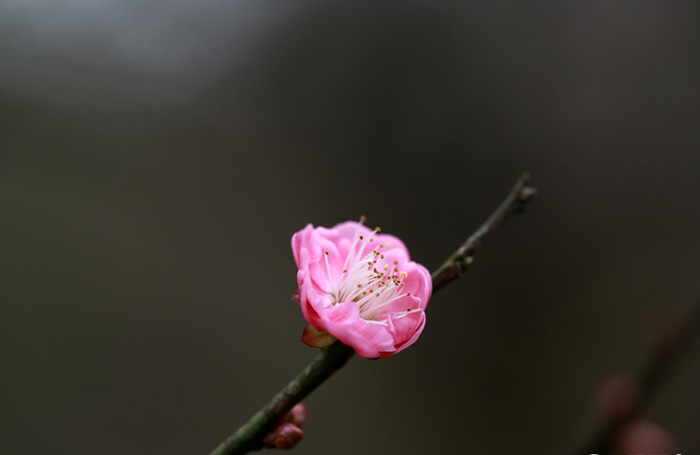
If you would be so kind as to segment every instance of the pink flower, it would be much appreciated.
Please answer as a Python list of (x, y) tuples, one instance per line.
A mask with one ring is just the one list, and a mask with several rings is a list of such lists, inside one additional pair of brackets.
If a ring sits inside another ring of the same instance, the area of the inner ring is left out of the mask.
[(360, 223), (351, 221), (339, 224), (330, 229), (308, 225), (292, 237), (292, 248), (298, 269), (297, 278), (299, 289), (295, 298), (300, 304), (304, 316), (310, 325), (305, 331), (302, 341), (314, 347), (321, 347), (329, 344), (337, 339), (350, 346), (363, 358), (388, 357), (413, 344), (422, 332), (426, 321), (425, 311), (432, 289), (431, 276), (425, 267), (410, 260), (409, 253), (403, 242), (393, 236), (379, 233), (379, 227), (373, 231), (362, 225), (364, 217)]

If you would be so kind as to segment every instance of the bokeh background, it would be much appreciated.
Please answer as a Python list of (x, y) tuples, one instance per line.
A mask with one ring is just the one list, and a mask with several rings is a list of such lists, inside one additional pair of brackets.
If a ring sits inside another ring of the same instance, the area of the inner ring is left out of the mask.
[[(327, 226), (360, 216), (405, 240), (414, 258), (433, 270), (482, 222), (526, 169), (541, 193), (527, 216), (517, 218), (488, 240), (467, 276), (436, 295), (429, 308), (427, 328), (417, 344), (397, 356), (379, 361), (354, 360), (307, 400), (309, 416), (299, 454), (562, 453), (590, 418), (593, 393), (606, 376), (638, 368), (654, 335), (700, 292), (700, 3), (693, 1), (640, 0), (452, 2), (202, 1), (0, 0), (0, 235), (2, 239), (2, 415), (0, 433), (4, 453), (207, 454), (317, 354), (298, 341), (305, 322), (292, 300), (296, 274), (289, 237), (308, 223)], [(695, 345), (656, 396), (646, 415), (675, 433), (680, 454), (700, 453), (700, 349)]]

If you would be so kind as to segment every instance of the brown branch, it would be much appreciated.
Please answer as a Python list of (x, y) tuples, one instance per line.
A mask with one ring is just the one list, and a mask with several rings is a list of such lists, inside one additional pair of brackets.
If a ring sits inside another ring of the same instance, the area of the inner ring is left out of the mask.
[(503, 224), (515, 214), (524, 213), (538, 191), (529, 185), (531, 176), (525, 172), (516, 183), (508, 196), (474, 234), (472, 234), (432, 275), (434, 292), (464, 274), (473, 261), (476, 249), (488, 234)]
[[(353, 349), (337, 341), (332, 345), (322, 349), (318, 357), (314, 360), (295, 378), (247, 422), (215, 449), (210, 455), (239, 455), (262, 449), (264, 437), (273, 430), (288, 411), (345, 364), (354, 353)], [(534, 188), (527, 186), (530, 178), (529, 174), (523, 174), (508, 197), (475, 233), (439, 268), (433, 274), (433, 293), (463, 274), (471, 262), (475, 249), (489, 232), (504, 223), (512, 214), (522, 212), (531, 201), (536, 192)]]
[(296, 377), (245, 424), (216, 448), (210, 455), (239, 455), (262, 449), (264, 437), (274, 429), (276, 425), (294, 405), (300, 402), (317, 387), (343, 366), (354, 353), (353, 349), (337, 341), (332, 345), (321, 350), (320, 354)]

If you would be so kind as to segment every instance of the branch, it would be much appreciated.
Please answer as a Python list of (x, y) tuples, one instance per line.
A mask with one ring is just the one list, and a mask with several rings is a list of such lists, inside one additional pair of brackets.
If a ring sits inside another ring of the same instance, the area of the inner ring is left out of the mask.
[(586, 441), (579, 449), (572, 451), (577, 455), (583, 455), (611, 453), (619, 430), (629, 423), (638, 418), (652, 397), (683, 353), (696, 338), (700, 329), (700, 298), (698, 298), (683, 317), (669, 327), (661, 334), (652, 347), (650, 354), (636, 377), (638, 388), (638, 397), (626, 413), (613, 419), (609, 418), (599, 422), (596, 428)]
[(263, 439), (276, 425), (294, 405), (301, 401), (336, 371), (343, 366), (354, 353), (353, 349), (337, 341), (332, 345), (322, 349), (320, 354), (294, 379), (244, 425), (214, 450), (210, 455), (232, 455), (243, 454), (256, 450), (260, 450), (263, 446)]
[(476, 249), (487, 235), (510, 219), (515, 214), (524, 213), (538, 191), (529, 185), (531, 176), (525, 172), (516, 183), (508, 196), (475, 233), (471, 235), (432, 275), (433, 285), (433, 293), (465, 273), (473, 261)]
[[(245, 424), (215, 449), (210, 455), (240, 455), (263, 448), (263, 439), (269, 432), (273, 431), (278, 423), (292, 407), (301, 401), (317, 387), (343, 366), (354, 353), (353, 349), (337, 341), (332, 345), (322, 349), (318, 357), (314, 360), (293, 380)], [(523, 174), (507, 198), (475, 233), (441, 266), (433, 274), (433, 293), (462, 275), (472, 261), (475, 249), (490, 231), (501, 225), (515, 213), (522, 213), (532, 200), (536, 192), (534, 188), (527, 186), (530, 179), (529, 174)]]

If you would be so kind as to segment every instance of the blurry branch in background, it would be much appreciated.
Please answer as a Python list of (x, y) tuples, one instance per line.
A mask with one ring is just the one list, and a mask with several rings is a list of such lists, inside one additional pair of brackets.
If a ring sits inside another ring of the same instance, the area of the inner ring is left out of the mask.
[[(700, 331), (700, 297), (698, 297), (684, 315), (662, 331), (653, 342), (648, 356), (637, 375), (627, 380), (623, 388), (616, 387), (615, 396), (610, 396), (603, 410), (604, 418), (594, 428), (591, 434), (587, 436), (583, 443), (578, 443), (571, 452), (575, 455), (612, 454), (617, 451), (630, 452), (620, 448), (621, 443), (627, 446), (634, 443), (625, 443), (623, 431), (640, 418), (643, 411), (658, 388), (668, 376), (685, 350), (694, 342)], [(653, 441), (664, 436), (648, 434), (644, 439), (646, 446), (635, 450), (642, 450), (647, 454), (652, 448), (648, 445), (657, 444), (664, 448), (661, 453), (670, 452), (672, 448), (666, 448), (671, 442)]]
[[(353, 349), (337, 341), (332, 345), (322, 349), (318, 357), (314, 360), (294, 379), (246, 423), (214, 450), (210, 455), (238, 455), (262, 449), (266, 438), (288, 414), (292, 408), (345, 364), (354, 353)], [(529, 186), (530, 174), (524, 173), (507, 198), (473, 235), (432, 274), (434, 293), (463, 274), (472, 262), (476, 248), (480, 245), (487, 234), (511, 218), (513, 214), (522, 213), (535, 197), (536, 190)]]

